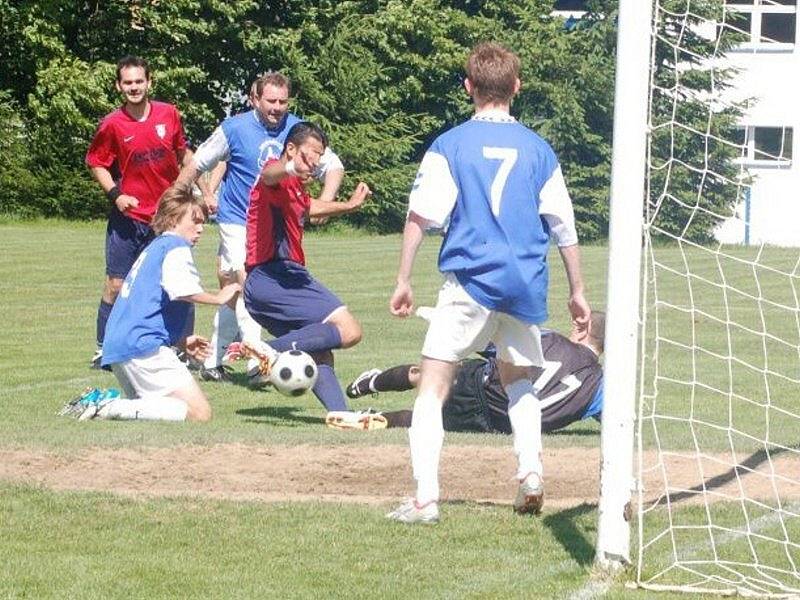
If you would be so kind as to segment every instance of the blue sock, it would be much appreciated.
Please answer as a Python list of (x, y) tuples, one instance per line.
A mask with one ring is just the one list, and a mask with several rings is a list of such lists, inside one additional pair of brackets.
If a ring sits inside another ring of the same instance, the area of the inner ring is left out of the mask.
[(98, 309), (96, 324), (96, 337), (98, 346), (102, 346), (107, 322), (110, 314), (113, 307), (113, 303), (111, 304), (101, 300)]
[(295, 349), (311, 354), (341, 347), (341, 336), (335, 325), (328, 323), (315, 323), (290, 332), (267, 342), (270, 346), (279, 352)]
[(324, 364), (318, 364), (318, 377), (316, 383), (312, 389), (314, 394), (328, 411), (345, 411), (349, 410), (346, 399), (333, 369), (330, 365)]

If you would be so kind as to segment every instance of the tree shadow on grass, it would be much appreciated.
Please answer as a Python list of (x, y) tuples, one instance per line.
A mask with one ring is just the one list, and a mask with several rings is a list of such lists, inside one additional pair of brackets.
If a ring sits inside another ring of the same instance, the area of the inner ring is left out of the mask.
[(310, 416), (303, 414), (303, 409), (295, 406), (282, 406), (269, 405), (249, 408), (237, 409), (235, 414), (247, 417), (244, 421), (250, 423), (273, 425), (288, 427), (296, 427), (302, 424), (308, 424), (317, 425), (324, 424), (324, 418)]
[[(584, 503), (578, 506), (547, 515), (542, 520), (543, 525), (551, 530), (552, 534), (578, 564), (582, 566), (590, 565), (594, 561), (595, 551), (594, 544), (587, 538), (585, 530), (581, 528), (577, 522), (581, 516), (597, 511), (597, 504)], [(597, 524), (593, 522), (591, 526), (593, 531)]]

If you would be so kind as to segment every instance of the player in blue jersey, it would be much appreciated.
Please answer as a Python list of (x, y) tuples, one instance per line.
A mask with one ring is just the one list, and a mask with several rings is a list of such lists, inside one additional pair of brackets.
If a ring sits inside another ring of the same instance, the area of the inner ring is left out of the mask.
[[(302, 119), (287, 111), (292, 82), (281, 73), (270, 71), (257, 79), (253, 84), (249, 98), (253, 109), (226, 119), (198, 149), (189, 165), (182, 169), (177, 181), (192, 183), (204, 172), (212, 172), (212, 180), (205, 200), (211, 210), (215, 211), (220, 233), (220, 243), (218, 252), (220, 285), (233, 281), (243, 284), (245, 279), (245, 226), (250, 192), (263, 166), (269, 161), (280, 158), (288, 131)], [(239, 334), (242, 340), (255, 344), (260, 341), (260, 326), (249, 316), (240, 298), (235, 313), (222, 306), (215, 315), (210, 354), (200, 373), (201, 379), (221, 381), (229, 379), (221, 363), (224, 349)], [(345, 171), (341, 162), (331, 150), (327, 149), (314, 175), (324, 183), (319, 198), (323, 201), (334, 201)], [(220, 171), (215, 168), (221, 160), (226, 162), (218, 197), (213, 196), (213, 182), (219, 178)], [(255, 372), (255, 360), (248, 365), (250, 372)]]
[[(201, 201), (194, 198), (189, 187), (173, 184), (161, 197), (158, 210), (152, 222), (153, 229), (158, 235), (142, 252), (125, 279), (108, 321), (103, 347), (103, 365), (110, 365), (126, 397), (88, 404), (80, 418), (134, 419), (180, 421), (185, 420), (208, 421), (212, 415), (210, 404), (185, 364), (179, 360), (172, 347), (180, 342), (185, 333), (192, 303), (218, 305), (235, 302), (241, 289), (238, 283), (228, 284), (215, 294), (203, 291), (190, 249), (197, 241), (203, 229), (204, 213)], [(209, 341), (190, 334), (185, 341), (186, 353), (201, 360), (208, 354)]]
[(395, 291), (390, 299), (390, 311), (401, 318), (412, 314), (414, 305), (411, 277), (413, 262), (427, 227), (438, 226), (446, 229), (437, 264), (445, 277), (422, 349), (421, 376), (409, 436), (413, 473), (417, 484), (416, 495), (386, 516), (404, 523), (432, 523), (439, 520), (438, 466), (443, 439), (442, 405), (449, 393), (458, 362), (491, 342), (497, 347), (499, 376), (509, 401), (508, 412), (518, 464), (516, 476), (520, 483), (514, 506), (517, 513), (539, 513), (543, 502), (541, 451), (541, 410), (532, 385), (530, 369), (544, 362), (538, 324), (547, 319), (548, 272), (546, 259), (550, 236), (557, 242), (570, 286), (569, 306), (576, 340), (585, 337), (591, 311), (585, 297), (572, 206), (555, 153), (543, 139), (510, 116), (510, 103), (520, 88), (518, 56), (496, 43), (476, 45), (467, 61), (464, 85), (475, 106), (472, 119), (438, 136), (424, 156), (410, 195)]

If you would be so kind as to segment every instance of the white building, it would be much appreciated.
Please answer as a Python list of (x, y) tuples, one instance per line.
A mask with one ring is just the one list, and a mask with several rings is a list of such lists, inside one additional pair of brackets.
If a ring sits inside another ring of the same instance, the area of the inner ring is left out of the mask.
[(716, 232), (717, 239), (724, 243), (800, 246), (800, 164), (800, 141), (794, 132), (800, 129), (800, 53), (798, 49), (797, 0), (727, 0), (726, 22), (746, 34), (748, 41), (727, 54), (725, 61), (739, 71), (725, 99), (738, 101), (751, 99), (742, 119), (742, 141), (746, 149), (740, 163), (752, 179), (752, 185), (736, 210), (736, 216), (727, 220)]
[[(750, 177), (752, 182), (735, 211), (735, 215), (723, 222), (714, 234), (720, 242), (735, 244), (769, 244), (787, 246), (800, 246), (800, 37), (797, 24), (798, 0), (725, 0), (726, 16), (724, 24), (710, 23), (700, 34), (714, 40), (723, 27), (743, 35), (749, 40), (727, 54), (717, 65), (733, 67), (739, 72), (723, 96), (712, 101), (750, 102), (743, 116), (740, 142), (746, 148), (739, 163), (744, 175)], [(585, 12), (586, 0), (556, 0), (554, 13), (568, 20), (579, 19)]]

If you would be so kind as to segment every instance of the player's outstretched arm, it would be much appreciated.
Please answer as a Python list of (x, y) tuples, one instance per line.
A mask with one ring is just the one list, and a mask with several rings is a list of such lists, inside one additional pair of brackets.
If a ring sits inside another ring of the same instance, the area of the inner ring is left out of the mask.
[(336, 216), (352, 212), (359, 209), (372, 193), (370, 189), (366, 183), (360, 182), (349, 199), (345, 202), (329, 201), (318, 199), (312, 199), (310, 204), (309, 215), (312, 218), (319, 218)]
[(344, 177), (344, 168), (325, 170), (322, 181), (322, 188), (318, 200), (331, 202), (335, 200)]
[(415, 258), (420, 245), (423, 239), (427, 221), (412, 211), (409, 215), (404, 228), (400, 260), (396, 282), (396, 287), (390, 301), (390, 311), (394, 316), (406, 317), (414, 313), (413, 292), (411, 284), (411, 277)]
[(235, 310), (235, 302), (241, 290), (241, 285), (238, 283), (229, 283), (216, 293), (202, 292), (182, 297), (176, 299), (200, 304), (219, 305), (226, 304)]
[(581, 340), (587, 336), (591, 311), (584, 294), (584, 286), (581, 269), (579, 245), (574, 245), (559, 247), (559, 251), (566, 271), (570, 292), (570, 297), (568, 301), (568, 306), (572, 319), (573, 334)]

